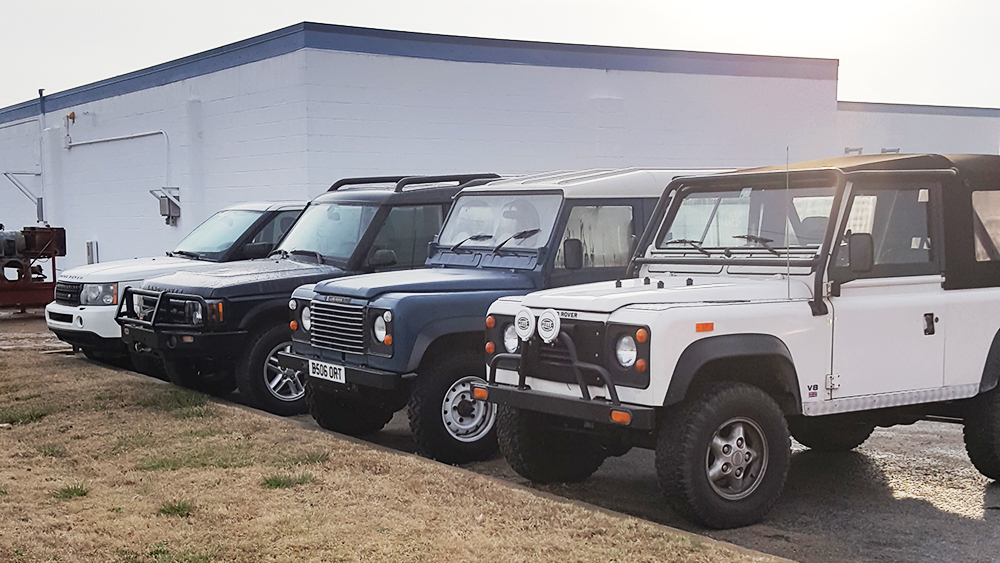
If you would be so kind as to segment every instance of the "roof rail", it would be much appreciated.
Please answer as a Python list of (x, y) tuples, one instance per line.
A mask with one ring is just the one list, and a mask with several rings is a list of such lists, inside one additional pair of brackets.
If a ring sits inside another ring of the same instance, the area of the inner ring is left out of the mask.
[(408, 177), (404, 176), (377, 176), (375, 177), (363, 177), (343, 178), (335, 182), (327, 191), (329, 192), (336, 191), (343, 186), (367, 184), (392, 183), (394, 184)]
[(395, 192), (402, 192), (406, 186), (418, 184), (423, 184), (443, 182), (457, 182), (461, 184), (475, 180), (485, 180), (500, 179), (499, 175), (492, 173), (482, 173), (478, 174), (465, 174), (451, 175), (429, 176), (413, 176), (400, 179), (396, 185)]

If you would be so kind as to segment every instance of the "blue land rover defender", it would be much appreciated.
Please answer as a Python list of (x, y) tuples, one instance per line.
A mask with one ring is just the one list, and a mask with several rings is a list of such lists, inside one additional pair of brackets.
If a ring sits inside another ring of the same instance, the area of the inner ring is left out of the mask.
[[(497, 181), (461, 190), (437, 239), (430, 244), (426, 269), (355, 276), (298, 287), (289, 305), (297, 328), (293, 333), (292, 353), (278, 353), (282, 368), (307, 373), (306, 401), (311, 414), (322, 427), (356, 436), (378, 432), (397, 411), (409, 405), (409, 420), (420, 454), (453, 464), (489, 457), (497, 448), (494, 429), (495, 407), (472, 399), (471, 386), (484, 379), (484, 318), (490, 304), (499, 297), (524, 294), (541, 289), (612, 279), (624, 275), (634, 245), (663, 190), (676, 175), (690, 175), (693, 171), (628, 169), (553, 173)], [(512, 327), (501, 327), (511, 335), (504, 345), (516, 348), (518, 339)]]

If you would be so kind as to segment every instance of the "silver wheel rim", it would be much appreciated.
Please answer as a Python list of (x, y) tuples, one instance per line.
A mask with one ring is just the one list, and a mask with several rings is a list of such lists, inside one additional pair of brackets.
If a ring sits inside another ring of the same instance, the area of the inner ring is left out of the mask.
[(453, 383), (445, 394), (442, 406), (442, 417), (446, 431), (453, 438), (458, 441), (467, 443), (477, 441), (487, 434), (493, 427), (496, 416), (496, 405), (475, 400), (472, 395), (472, 385), (477, 384), (486, 384), (481, 378), (473, 376), (466, 376)]
[(720, 425), (713, 434), (706, 453), (706, 476), (713, 490), (721, 497), (728, 500), (740, 500), (752, 494), (760, 484), (767, 468), (768, 460), (768, 446), (765, 434), (757, 423), (747, 418), (738, 417), (729, 420)]
[(301, 399), (305, 393), (302, 381), (302, 373), (296, 370), (282, 367), (278, 361), (277, 352), (291, 352), (291, 342), (284, 342), (274, 347), (268, 354), (264, 364), (263, 376), (265, 385), (271, 394), (280, 401), (291, 402)]

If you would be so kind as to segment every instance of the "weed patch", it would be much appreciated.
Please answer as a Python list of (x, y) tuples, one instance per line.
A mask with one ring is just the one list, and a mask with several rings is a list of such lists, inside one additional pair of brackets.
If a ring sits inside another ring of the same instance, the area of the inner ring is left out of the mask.
[(59, 499), (68, 499), (87, 496), (90, 490), (83, 484), (78, 483), (76, 484), (64, 487), (53, 492), (53, 496)]
[(194, 510), (194, 508), (192, 504), (186, 501), (181, 501), (177, 502), (164, 502), (158, 510), (158, 514), (166, 516), (176, 516), (185, 518), (191, 515)]
[(208, 397), (204, 395), (176, 387), (166, 387), (168, 388), (157, 389), (153, 394), (139, 400), (137, 405), (161, 412), (168, 413), (172, 416), (179, 419), (196, 418), (202, 418), (214, 415)]
[(277, 474), (269, 476), (263, 481), (262, 486), (269, 489), (288, 488), (313, 482), (315, 479), (313, 475), (309, 473), (304, 473), (299, 475)]
[(46, 444), (39, 448), (39, 452), (43, 455), (48, 457), (61, 458), (68, 456), (68, 452), (65, 446), (58, 444)]
[(52, 413), (48, 409), (36, 407), (21, 408), (15, 407), (9, 407), (5, 408), (0, 408), (0, 424), (20, 425), (38, 421)]
[(286, 460), (287, 465), (307, 465), (324, 463), (328, 461), (330, 456), (328, 452), (320, 452), (317, 451), (313, 452), (307, 452), (303, 454), (291, 457)]
[(116, 554), (120, 563), (203, 563), (213, 560), (207, 555), (201, 555), (186, 551), (175, 553), (169, 550), (169, 542), (163, 541), (155, 543), (147, 552), (143, 553), (130, 550), (117, 550)]
[(195, 468), (214, 467), (226, 469), (251, 466), (254, 462), (253, 454), (245, 446), (231, 446), (209, 448), (198, 451), (186, 452), (174, 456), (148, 459), (138, 464), (137, 468), (144, 471), (167, 470), (174, 470), (182, 468)]
[(116, 439), (116, 443), (112, 450), (112, 453), (122, 453), (141, 448), (149, 447), (153, 445), (154, 441), (152, 437), (152, 432), (146, 432), (128, 434), (120, 436)]
[(0, 496), (5, 496), (9, 494), (9, 490), (4, 486), (0, 486)]

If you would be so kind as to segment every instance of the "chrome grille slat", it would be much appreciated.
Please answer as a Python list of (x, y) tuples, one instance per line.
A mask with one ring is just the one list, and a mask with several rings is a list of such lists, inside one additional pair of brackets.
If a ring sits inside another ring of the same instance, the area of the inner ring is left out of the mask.
[(365, 353), (365, 335), (364, 330), (365, 312), (366, 306), (346, 303), (334, 303), (318, 300), (312, 300), (310, 306), (312, 315), (311, 344), (316, 347), (333, 351), (353, 353)]
[(55, 300), (58, 304), (70, 306), (80, 306), (80, 295), (82, 291), (83, 284), (69, 282), (57, 281), (55, 288), (54, 296)]

